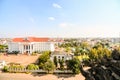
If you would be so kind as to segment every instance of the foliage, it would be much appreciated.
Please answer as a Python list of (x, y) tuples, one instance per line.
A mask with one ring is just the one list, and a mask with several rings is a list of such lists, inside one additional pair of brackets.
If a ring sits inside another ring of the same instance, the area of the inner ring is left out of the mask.
[(89, 56), (87, 55), (82, 55), (80, 56), (75, 56), (81, 61), (90, 59), (89, 58)]
[(90, 59), (93, 60), (97, 60), (103, 58), (104, 54), (105, 55), (109, 57), (111, 55), (111, 51), (110, 50), (99, 45), (99, 47), (95, 48), (91, 48), (89, 54), (88, 54)]
[(34, 52), (30, 55), (35, 56), (37, 56), (37, 54), (38, 53)]
[(54, 63), (50, 60), (49, 60), (44, 64), (44, 68), (43, 69), (47, 71), (48, 71), (48, 73), (53, 70), (55, 69), (55, 67)]
[(81, 43), (81, 48), (83, 48), (83, 49), (88, 47), (89, 46), (87, 42), (85, 42), (85, 41)]
[(8, 66), (4, 66), (3, 70), (4, 72), (8, 72)]
[(72, 70), (73, 73), (76, 74), (80, 73), (80, 71), (79, 67), (80, 63), (79, 59), (75, 58), (71, 60), (69, 60), (67, 65), (68, 69)]
[(60, 65), (60, 69), (63, 70), (64, 68), (64, 60), (63, 59), (59, 61)]
[(39, 67), (43, 69), (44, 66), (42, 65), (47, 62), (50, 57), (51, 52), (49, 51), (44, 51), (46, 52), (42, 52), (42, 54), (39, 58), (39, 60), (38, 58), (39, 62), (38, 65), (41, 66)]
[(120, 59), (120, 54), (119, 50), (115, 49), (113, 50), (111, 55), (113, 59), (118, 60)]
[(79, 47), (76, 47), (74, 53), (75, 56), (79, 56), (80, 55), (80, 51)]
[[(10, 65), (9, 68), (9, 72), (18, 72), (20, 72), (16, 70), (23, 70), (25, 67), (21, 65)], [(13, 71), (11, 71), (11, 70), (12, 70)]]
[(40, 69), (43, 69), (44, 65), (44, 63), (39, 63), (41, 64), (38, 64)]
[(14, 69), (23, 69), (25, 67), (21, 65), (12, 65), (10, 66), (9, 67), (9, 68)]
[(29, 64), (27, 67), (28, 70), (35, 70), (39, 69), (39, 66), (34, 64)]
[(0, 52), (6, 52), (6, 49), (9, 47), (6, 45), (0, 45)]
[(55, 66), (57, 67), (58, 63), (57, 58), (55, 55), (53, 62), (54, 61)]
[[(118, 50), (116, 49), (114, 50), (113, 50), (111, 55), (110, 56), (112, 57), (110, 57), (106, 55), (103, 56), (101, 60), (100, 58), (99, 61), (95, 60), (94, 63), (90, 63), (90, 69), (86, 70), (83, 69), (83, 65), (80, 65), (80, 69), (82, 74), (85, 78), (85, 80), (119, 80), (120, 78), (120, 54)], [(114, 76), (113, 74), (114, 72)]]
[(66, 52), (70, 52), (71, 50), (71, 48), (70, 47), (66, 47), (65, 50)]

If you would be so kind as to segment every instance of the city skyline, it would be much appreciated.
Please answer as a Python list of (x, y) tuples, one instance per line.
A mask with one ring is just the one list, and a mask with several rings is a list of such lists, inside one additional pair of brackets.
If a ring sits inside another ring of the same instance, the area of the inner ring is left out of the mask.
[(49, 37), (119, 37), (120, 27), (120, 1), (118, 0), (34, 0), (36, 1), (32, 0), (1, 0), (0, 3), (0, 37), (23, 37), (30, 36)]

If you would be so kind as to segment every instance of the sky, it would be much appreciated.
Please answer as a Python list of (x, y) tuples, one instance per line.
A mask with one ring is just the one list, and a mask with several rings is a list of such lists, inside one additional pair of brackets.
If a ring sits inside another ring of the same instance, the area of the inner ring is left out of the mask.
[(0, 0), (0, 37), (24, 37), (28, 36), (43, 37), (73, 37), (77, 38), (82, 37), (119, 37), (120, 35), (120, 0)]

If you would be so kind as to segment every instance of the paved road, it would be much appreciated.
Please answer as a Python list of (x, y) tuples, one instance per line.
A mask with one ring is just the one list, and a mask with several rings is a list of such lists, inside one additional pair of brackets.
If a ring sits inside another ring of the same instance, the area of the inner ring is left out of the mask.
[(0, 73), (0, 80), (84, 80), (84, 78), (81, 74), (77, 75), (59, 75), (45, 74), (47, 75), (39, 74), (30, 74), (16, 73)]

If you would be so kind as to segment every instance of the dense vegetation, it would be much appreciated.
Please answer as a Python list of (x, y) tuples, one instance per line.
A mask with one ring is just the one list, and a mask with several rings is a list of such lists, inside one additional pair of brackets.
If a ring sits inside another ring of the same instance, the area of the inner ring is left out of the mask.
[(104, 55), (103, 57), (98, 60), (97, 60), (93, 62), (89, 62), (90, 65), (88, 66), (92, 67), (86, 71), (84, 71), (82, 66), (81, 64), (80, 69), (82, 74), (86, 79), (87, 80), (120, 80), (120, 53), (118, 49), (114, 49), (116, 50), (113, 50), (111, 55), (109, 56)]
[(8, 46), (6, 45), (0, 45), (0, 52), (6, 52), (8, 48)]
[(42, 54), (39, 58), (38, 61), (39, 59), (39, 63), (38, 64), (40, 69), (42, 69), (48, 71), (48, 73), (53, 70), (55, 69), (55, 67), (54, 63), (50, 60), (50, 56), (51, 52), (49, 51), (44, 51), (46, 52), (42, 52)]

